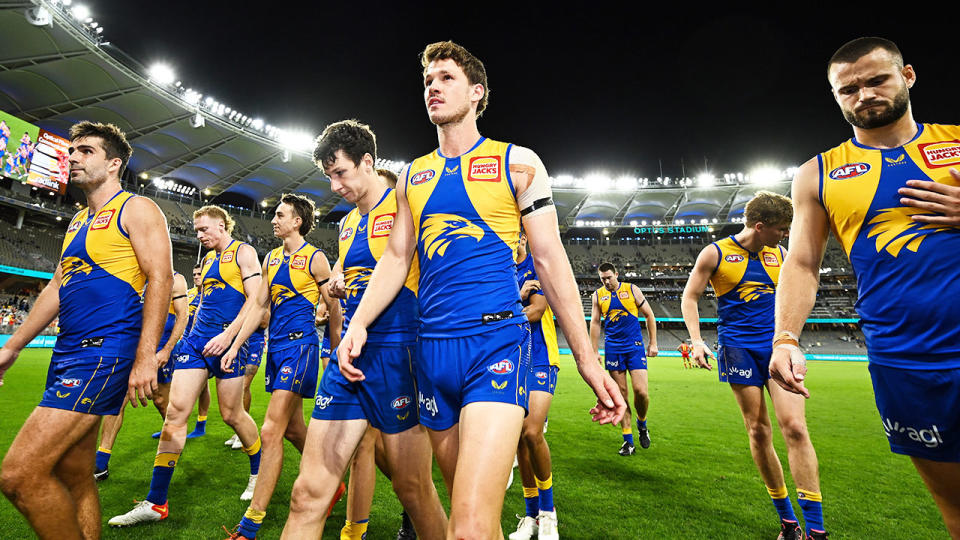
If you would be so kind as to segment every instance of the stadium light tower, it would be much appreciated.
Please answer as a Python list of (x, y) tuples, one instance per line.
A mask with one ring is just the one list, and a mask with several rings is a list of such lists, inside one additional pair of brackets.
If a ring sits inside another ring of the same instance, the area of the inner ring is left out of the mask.
[(176, 76), (173, 69), (167, 64), (159, 62), (152, 65), (148, 70), (148, 75), (151, 80), (161, 85), (172, 85), (176, 80)]
[(709, 171), (705, 171), (697, 176), (697, 185), (704, 187), (709, 187), (715, 185), (716, 181), (716, 177)]
[(751, 183), (762, 185), (769, 185), (778, 181), (782, 175), (781, 171), (777, 168), (772, 166), (764, 165), (753, 169), (748, 175)]

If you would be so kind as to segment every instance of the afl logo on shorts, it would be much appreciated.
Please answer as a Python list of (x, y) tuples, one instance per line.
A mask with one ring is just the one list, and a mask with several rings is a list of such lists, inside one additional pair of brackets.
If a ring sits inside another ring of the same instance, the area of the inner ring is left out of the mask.
[(544, 371), (536, 371), (535, 376), (538, 380), (538, 384), (543, 385), (545, 384), (548, 377), (548, 374)]
[(351, 227), (347, 227), (347, 228), (343, 230), (339, 238), (340, 241), (345, 241), (349, 239), (352, 235), (353, 233), (353, 228)]
[(287, 375), (288, 375), (293, 372), (293, 369), (289, 366), (285, 366), (281, 369), (281, 373)]
[(68, 388), (72, 388), (77, 387), (81, 385), (83, 381), (80, 379), (73, 378), (69, 379), (63, 379), (61, 382), (61, 386)]
[(744, 261), (746, 259), (742, 255), (738, 254), (729, 254), (724, 257), (724, 261), (731, 263), (739, 263)]
[(412, 403), (412, 399), (408, 396), (403, 395), (396, 398), (391, 402), (391, 407), (395, 410), (401, 410), (407, 407)]
[(844, 180), (854, 178), (862, 175), (868, 172), (871, 168), (869, 164), (861, 162), (846, 164), (832, 170), (829, 174), (829, 178), (836, 180)]
[(487, 369), (493, 374), (502, 375), (512, 373), (514, 369), (514, 365), (509, 359), (504, 359), (494, 364), (489, 365)]
[(435, 174), (434, 170), (425, 170), (417, 173), (410, 177), (410, 185), (419, 185), (427, 182), (434, 178)]

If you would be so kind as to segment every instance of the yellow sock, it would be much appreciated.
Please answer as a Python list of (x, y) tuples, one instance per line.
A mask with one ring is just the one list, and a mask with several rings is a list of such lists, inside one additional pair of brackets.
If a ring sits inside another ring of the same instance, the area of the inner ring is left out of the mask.
[(356, 522), (347, 521), (341, 531), (340, 536), (340, 540), (363, 540), (363, 539), (368, 527), (369, 519)]
[(552, 488), (552, 473), (547, 479), (541, 481), (538, 477), (536, 480), (538, 490), (546, 490)]
[(155, 459), (154, 466), (167, 467), (175, 467), (181, 454), (177, 453), (157, 452)]
[(767, 487), (767, 491), (772, 499), (783, 499), (788, 497), (788, 491), (785, 485), (775, 488)]
[(623, 435), (627, 435), (632, 434), (632, 426), (622, 427), (622, 433)]
[(260, 451), (261, 445), (261, 440), (258, 434), (258, 437), (254, 444), (249, 447), (243, 447), (242, 450), (248, 455), (253, 455)]
[(798, 499), (804, 499), (817, 502), (822, 502), (822, 494), (818, 492), (814, 492), (801, 489), (798, 488), (797, 491), (798, 495)]
[(207, 420), (207, 416), (198, 415), (197, 421), (202, 422)]
[(111, 449), (107, 449), (102, 447), (98, 447), (98, 452), (101, 452), (106, 454), (110, 454), (112, 453)]
[(244, 515), (244, 517), (249, 519), (255, 523), (262, 523), (265, 517), (266, 513), (265, 511), (260, 511), (256, 510), (249, 506)]

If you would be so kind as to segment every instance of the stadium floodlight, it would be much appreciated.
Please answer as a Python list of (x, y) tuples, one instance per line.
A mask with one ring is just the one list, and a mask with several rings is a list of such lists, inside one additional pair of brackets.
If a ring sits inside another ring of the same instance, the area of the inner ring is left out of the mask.
[(558, 187), (564, 187), (573, 186), (574, 182), (573, 176), (568, 174), (562, 174), (555, 177), (553, 184)]
[(164, 85), (170, 85), (177, 79), (173, 69), (166, 63), (159, 62), (152, 65), (148, 68), (148, 75), (150, 79), (159, 84)]
[(141, 179), (145, 180), (149, 179), (149, 175), (145, 172), (141, 172), (139, 176)]
[(70, 11), (74, 18), (81, 21), (89, 17), (91, 13), (89, 8), (82, 4), (76, 4)]
[(642, 220), (641, 222), (641, 226), (645, 226), (647, 225), (647, 221), (646, 220)]
[(203, 194), (207, 196), (208, 196), (211, 194), (211, 190), (209, 188), (205, 188), (203, 191)]
[(631, 220), (630, 222), (630, 226), (634, 226), (634, 227), (638, 225), (638, 222), (635, 220)]
[(198, 109), (190, 120), (190, 126), (197, 129), (205, 127), (205, 119), (201, 113)]
[(698, 185), (705, 187), (709, 187), (716, 184), (716, 178), (710, 171), (705, 171), (697, 176), (697, 181)]
[(680, 225), (684, 225), (685, 224), (685, 220), (683, 219), (678, 219), (680, 220), (676, 220), (676, 223)]
[(624, 191), (632, 191), (637, 189), (638, 183), (637, 178), (632, 177), (624, 175), (616, 179), (614, 184), (617, 190)]
[(768, 185), (776, 182), (782, 178), (782, 171), (776, 167), (765, 165), (754, 168), (749, 174), (748, 178), (751, 183), (762, 185)]
[(296, 151), (307, 151), (313, 148), (314, 138), (310, 133), (302, 130), (279, 130), (277, 137), (278, 142), (284, 147)]
[(260, 130), (263, 128), (264, 122), (262, 119), (258, 118), (252, 121), (252, 127), (255, 129)]
[(261, 201), (260, 205), (264, 208), (268, 207), (269, 204), (267, 200), (265, 199)]
[(582, 220), (576, 220), (575, 224), (576, 224), (577, 227), (583, 227), (584, 225), (584, 221)]
[(205, 105), (209, 107), (212, 106), (215, 101), (213, 97), (208, 95), (204, 101)]
[(584, 183), (586, 188), (593, 192), (600, 192), (609, 190), (612, 185), (612, 181), (610, 177), (601, 173), (590, 173), (584, 179)]

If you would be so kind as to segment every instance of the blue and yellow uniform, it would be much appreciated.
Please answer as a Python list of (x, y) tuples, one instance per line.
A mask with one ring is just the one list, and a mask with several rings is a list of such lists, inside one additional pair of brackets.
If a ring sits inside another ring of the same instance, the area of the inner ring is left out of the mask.
[(819, 155), (820, 197), (833, 231), (849, 258), (857, 278), (859, 296), (856, 306), (865, 336), (878, 409), (893, 452), (942, 461), (960, 461), (960, 325), (960, 303), (960, 272), (952, 257), (960, 251), (960, 228), (914, 222), (910, 216), (932, 212), (902, 205), (898, 191), (910, 179), (931, 181), (957, 186), (948, 170), (960, 165), (960, 125), (917, 124), (917, 135), (903, 146), (889, 149), (870, 148), (853, 139)]
[(758, 253), (751, 252), (739, 244), (733, 235), (712, 243), (718, 254), (718, 263), (710, 280), (718, 301), (718, 374), (721, 382), (726, 382), (756, 386), (764, 386), (769, 378), (768, 366), (771, 353), (774, 328), (774, 308), (775, 292), (784, 255), (783, 247), (763, 247)]
[(284, 390), (312, 398), (315, 394), (319, 367), (319, 338), (315, 329), (315, 317), (316, 307), (321, 295), (318, 284), (310, 271), (314, 257), (324, 256), (321, 250), (305, 242), (297, 250), (288, 255), (284, 253), (284, 247), (280, 246), (269, 253), (267, 260), (267, 276), (271, 306), (269, 328), (270, 341), (266, 367), (265, 382), (267, 392)]
[[(531, 332), (531, 362), (530, 373), (532, 377), (528, 377), (528, 385), (529, 391), (546, 391), (553, 394), (555, 390), (559, 366), (559, 353), (556, 329), (552, 310), (548, 304), (539, 322), (530, 322)], [(524, 282), (530, 280), (540, 280), (535, 269), (532, 255), (528, 254), (524, 260), (517, 264), (517, 286), (522, 288)], [(533, 295), (545, 296), (542, 290), (534, 290), (522, 305), (528, 306)]]
[[(260, 366), (263, 357), (263, 353), (266, 343), (266, 335), (265, 337), (266, 328), (262, 327), (258, 327), (246, 341), (246, 346), (247, 354), (244, 362), (245, 366), (245, 375), (251, 366), (254, 370)], [(255, 371), (250, 371), (250, 373), (255, 373)]]
[[(360, 356), (353, 363), (366, 375), (362, 384), (349, 383), (341, 374), (335, 357), (331, 359), (324, 372), (317, 395), (313, 418), (324, 420), (366, 419), (374, 427), (386, 433), (399, 433), (416, 425), (419, 421), (415, 399), (414, 369), (418, 321), (417, 288), (418, 264), (414, 261), (399, 294), (367, 330), (367, 341)], [(394, 189), (388, 189), (377, 204), (365, 215), (355, 208), (341, 221), (339, 236), (339, 262), (343, 269), (346, 294), (344, 309), (344, 332), (360, 302), (374, 268), (385, 250), (397, 211)]]
[(62, 275), (59, 291), (59, 334), (53, 353), (44, 395), (39, 406), (64, 409), (99, 415), (117, 415), (122, 404), (140, 336), (142, 323), (142, 308), (140, 293), (144, 288), (146, 277), (140, 266), (127, 234), (119, 222), (126, 202), (136, 195), (120, 190), (94, 215), (86, 207), (78, 212), (71, 221), (64, 239), (59, 263)]
[(646, 300), (638, 302), (633, 290), (633, 285), (629, 283), (620, 283), (615, 291), (610, 291), (605, 287), (598, 288), (595, 293), (603, 320), (604, 330), (604, 352), (606, 369), (612, 371), (630, 371), (636, 369), (647, 369), (647, 362), (640, 321), (640, 308)]
[(462, 156), (446, 157), (438, 150), (412, 161), (403, 180), (413, 220), (420, 273), (419, 300), (421, 320), (417, 377), (422, 423), (434, 430), (446, 429), (458, 422), (461, 407), (473, 402), (505, 402), (526, 408), (527, 396), (525, 387), (530, 355), (530, 330), (522, 311), (517, 283), (514, 256), (519, 239), (520, 215), (509, 167), (512, 144), (482, 138)]
[[(172, 350), (167, 362), (164, 366), (158, 367), (157, 378), (158, 384), (171, 384), (180, 344), (178, 342)], [(170, 338), (176, 322), (176, 315), (174, 307), (174, 300), (171, 299), (168, 310), (168, 314), (165, 321), (162, 335), (158, 344), (157, 353), (164, 347)], [(174, 276), (179, 275), (175, 271)]]
[[(237, 258), (237, 252), (243, 243), (232, 239), (230, 244), (221, 252), (211, 251), (206, 254), (202, 262), (201, 273), (201, 299), (190, 334), (183, 343), (177, 361), (176, 369), (206, 369), (216, 378), (228, 379), (244, 375), (242, 361), (230, 372), (224, 372), (220, 366), (220, 356), (206, 357), (201, 353), (207, 342), (227, 328), (239, 313), (246, 298), (243, 286), (243, 280)], [(237, 358), (246, 358), (248, 354), (244, 343)]]
[(184, 331), (184, 335), (181, 340), (189, 334), (192, 328), (195, 319), (195, 315), (200, 302), (201, 297), (198, 287), (193, 287), (187, 290), (188, 314), (188, 319), (186, 327)]

